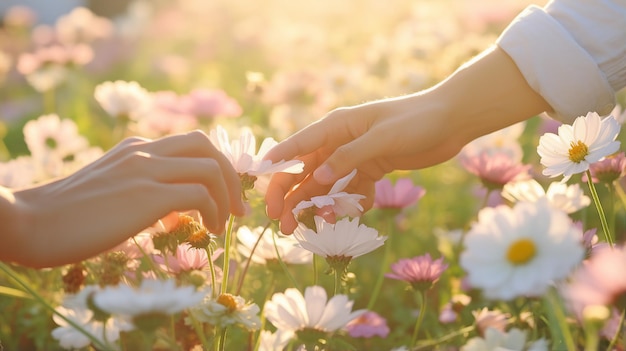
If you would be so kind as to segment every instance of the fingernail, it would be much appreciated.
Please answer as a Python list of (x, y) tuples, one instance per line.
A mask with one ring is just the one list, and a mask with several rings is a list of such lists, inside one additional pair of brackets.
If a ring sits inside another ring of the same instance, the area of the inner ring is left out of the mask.
[(331, 182), (333, 179), (333, 173), (329, 165), (325, 164), (323, 164), (323, 165), (316, 169), (313, 174), (315, 180), (322, 184), (326, 184)]

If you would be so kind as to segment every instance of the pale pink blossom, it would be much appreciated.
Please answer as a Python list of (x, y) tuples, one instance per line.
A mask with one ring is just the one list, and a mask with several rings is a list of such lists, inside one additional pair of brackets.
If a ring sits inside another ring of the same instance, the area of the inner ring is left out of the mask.
[(429, 253), (420, 256), (418, 256), (408, 259), (401, 259), (391, 265), (392, 272), (385, 274), (386, 277), (407, 282), (419, 289), (426, 288), (430, 288), (440, 277), (449, 265), (443, 262), (443, 257), (433, 260)]
[(509, 323), (509, 319), (511, 318), (510, 314), (497, 310), (490, 310), (486, 307), (479, 310), (472, 311), (472, 315), (474, 316), (475, 322), (479, 335), (485, 335), (486, 330), (490, 328), (495, 329), (501, 332), (505, 331)]
[[(594, 163), (589, 166), (589, 170), (591, 174), (593, 183), (597, 183), (600, 182), (610, 184), (626, 175), (626, 156), (624, 152), (620, 152), (616, 154), (608, 156), (604, 159)], [(587, 181), (587, 174), (584, 172), (582, 181)]]
[(190, 113), (198, 117), (208, 118), (221, 117), (239, 117), (242, 113), (242, 108), (236, 100), (226, 94), (223, 90), (193, 89), (186, 97), (189, 102)]
[(346, 326), (349, 336), (356, 338), (370, 338), (376, 336), (386, 338), (390, 331), (386, 319), (375, 312), (371, 311), (367, 311), (358, 317), (349, 322)]
[(530, 178), (529, 171), (532, 165), (525, 165), (514, 159), (507, 152), (493, 152), (485, 150), (473, 156), (467, 157), (461, 157), (461, 163), (467, 171), (479, 177), (487, 189), (500, 188), (510, 182), (522, 180)]
[(85, 7), (80, 6), (73, 9), (69, 13), (58, 18), (55, 24), (56, 33), (58, 38), (61, 42), (70, 44), (83, 43), (90, 43), (95, 40), (109, 37), (113, 31), (113, 26), (110, 20), (104, 17), (95, 15), (91, 10)]
[(375, 189), (374, 208), (390, 208), (401, 209), (409, 207), (417, 203), (417, 201), (427, 192), (424, 188), (414, 185), (412, 180), (408, 178), (401, 178), (397, 180), (393, 186), (389, 178), (383, 178), (375, 183)]

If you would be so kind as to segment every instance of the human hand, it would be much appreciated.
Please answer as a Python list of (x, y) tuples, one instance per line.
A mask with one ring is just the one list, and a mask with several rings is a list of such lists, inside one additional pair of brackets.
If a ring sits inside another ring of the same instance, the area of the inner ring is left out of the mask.
[(186, 134), (175, 135), (152, 141), (140, 138), (131, 138), (124, 140), (99, 159), (68, 177), (14, 193), (20, 219), (21, 235), (5, 236), (3, 247), (11, 249), (1, 253), (3, 257), (33, 266), (47, 266), (73, 262), (90, 257), (114, 246), (151, 225), (172, 211), (198, 210), (208, 230), (217, 234), (222, 233), (229, 213), (244, 215), (239, 177), (225, 157), (210, 143), (208, 136), (199, 130)]

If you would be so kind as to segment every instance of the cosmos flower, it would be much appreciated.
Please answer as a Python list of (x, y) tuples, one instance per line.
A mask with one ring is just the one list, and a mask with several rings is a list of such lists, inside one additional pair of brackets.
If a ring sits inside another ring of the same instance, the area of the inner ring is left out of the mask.
[(507, 332), (500, 331), (493, 328), (487, 328), (484, 338), (479, 337), (475, 337), (469, 340), (465, 345), (461, 347), (460, 351), (499, 351), (503, 350), (512, 351), (548, 351), (548, 345), (546, 340), (542, 338), (528, 344), (527, 340), (526, 332), (516, 328), (514, 328)]
[(587, 171), (592, 163), (597, 162), (619, 150), (621, 144), (616, 139), (620, 131), (620, 125), (613, 117), (601, 118), (596, 112), (591, 112), (586, 115), (576, 118), (572, 125), (562, 124), (558, 129), (558, 134), (548, 133), (543, 135), (540, 139), (537, 151), (541, 158), (540, 162), (545, 167), (543, 174), (550, 177), (563, 175), (565, 180), (573, 175)]
[(256, 330), (260, 327), (261, 323), (260, 319), (258, 315), (260, 308), (254, 303), (247, 303), (243, 297), (226, 293), (220, 295), (216, 298), (206, 295), (201, 304), (190, 309), (190, 312), (198, 321), (208, 323), (215, 326), (224, 327), (237, 324), (243, 326), (249, 330)]
[(345, 217), (343, 216), (358, 217), (362, 214), (363, 208), (359, 201), (365, 198), (365, 195), (355, 194), (350, 194), (343, 191), (358, 172), (355, 168), (351, 173), (337, 181), (330, 190), (327, 195), (314, 196), (310, 200), (302, 201), (291, 211), (297, 219), (298, 219), (302, 212), (311, 208), (323, 209), (327, 208), (330, 209), (335, 217)]
[[(618, 153), (608, 156), (602, 160), (595, 163), (591, 164), (589, 169), (594, 183), (602, 182), (605, 183), (610, 184), (626, 175), (626, 157), (623, 151)], [(587, 177), (585, 173), (583, 176), (583, 181), (587, 181)]]
[(549, 204), (558, 209), (570, 214), (588, 206), (592, 201), (584, 192), (578, 183), (569, 185), (562, 182), (552, 182), (548, 187), (547, 191), (534, 179), (527, 180), (509, 183), (505, 185), (502, 191), (502, 196), (506, 199), (513, 202), (523, 201), (534, 202), (541, 198), (546, 198)]
[(346, 326), (349, 336), (357, 338), (370, 338), (375, 336), (379, 336), (383, 338), (387, 337), (390, 331), (386, 319), (375, 312), (371, 311), (367, 311), (358, 317), (349, 322)]
[(148, 316), (155, 319), (157, 315), (168, 316), (180, 312), (201, 302), (205, 295), (204, 291), (196, 291), (196, 288), (192, 286), (176, 286), (176, 282), (172, 279), (165, 280), (149, 279), (144, 279), (139, 286), (135, 288), (131, 286), (123, 284), (106, 287), (94, 295), (94, 303), (98, 308), (111, 314), (125, 316), (129, 317), (138, 328), (142, 328), (138, 324), (143, 316)]
[(407, 208), (415, 204), (427, 192), (424, 188), (414, 185), (411, 179), (407, 178), (401, 178), (397, 180), (393, 186), (389, 178), (383, 178), (375, 183), (375, 187), (374, 208), (387, 208), (402, 209)]
[(476, 327), (479, 335), (484, 336), (488, 329), (495, 329), (501, 332), (505, 332), (507, 327), (510, 316), (509, 314), (496, 310), (490, 310), (486, 307), (476, 311), (472, 311), (472, 315), (474, 316)]
[(393, 279), (405, 281), (420, 290), (427, 289), (431, 287), (440, 277), (447, 268), (449, 266), (443, 262), (443, 257), (433, 260), (428, 252), (427, 254), (421, 256), (417, 256), (410, 259), (401, 259), (397, 262), (391, 265), (392, 273), (385, 274), (386, 277)]
[(328, 300), (326, 291), (320, 286), (311, 286), (306, 288), (304, 296), (296, 288), (289, 288), (283, 293), (277, 293), (272, 296), (271, 300), (266, 302), (264, 309), (264, 313), (267, 319), (279, 330), (296, 332), (307, 328), (325, 332), (333, 332), (345, 327), (349, 322), (362, 315), (367, 310), (362, 310), (352, 311), (353, 301), (350, 301), (346, 295), (338, 294)]
[(294, 332), (290, 331), (279, 330), (274, 333), (266, 330), (261, 331), (259, 335), (259, 346), (258, 351), (270, 351), (283, 350), (294, 336)]
[(118, 118), (128, 118), (135, 119), (151, 105), (152, 98), (149, 92), (134, 81), (129, 82), (119, 80), (114, 82), (108, 81), (100, 84), (95, 88), (94, 95), (95, 99), (100, 105), (111, 117)]
[(83, 150), (87, 149), (89, 144), (86, 138), (80, 135), (77, 124), (73, 120), (65, 118), (61, 119), (57, 114), (48, 114), (27, 122), (23, 127), (24, 139), (32, 156), (36, 158), (44, 158), (50, 154), (54, 155), (61, 159), (72, 156)]
[(488, 189), (499, 189), (511, 182), (522, 180), (530, 178), (529, 171), (532, 165), (525, 165), (518, 161), (506, 152), (500, 151), (495, 152), (490, 150), (484, 150), (470, 157), (460, 157), (461, 163), (466, 170), (480, 178), (484, 186)]
[(612, 248), (608, 247), (600, 248), (593, 250), (590, 258), (586, 260), (582, 266), (576, 270), (567, 284), (563, 285), (561, 290), (570, 308), (580, 318), (585, 307), (599, 305), (613, 306), (621, 310), (625, 307), (623, 302), (626, 295), (626, 279), (621, 269), (616, 268), (626, 266), (626, 250), (623, 246), (617, 247)]
[(254, 249), (251, 261), (260, 264), (265, 264), (269, 261), (278, 261), (277, 250), (282, 261), (288, 264), (307, 264), (312, 262), (313, 256), (311, 252), (298, 246), (298, 242), (293, 235), (283, 235), (279, 233), (275, 233), (269, 228), (265, 229), (265, 234), (263, 226), (252, 229), (246, 226), (241, 226), (237, 231), (237, 237), (240, 243), (237, 250), (246, 257), (249, 257)]
[(465, 249), (460, 256), (460, 264), (467, 273), (468, 282), (472, 286), (483, 290), (485, 298), (509, 300), (518, 296), (537, 296), (543, 293), (550, 284), (557, 280), (565, 278), (582, 259), (585, 252), (581, 243), (582, 229), (574, 224), (567, 214), (550, 206), (544, 198), (533, 203), (517, 202), (512, 209), (504, 205), (493, 208), (485, 208), (479, 212), (478, 220), (465, 236)]
[(316, 231), (308, 228), (304, 225), (300, 224), (293, 234), (301, 247), (325, 258), (334, 257), (338, 257), (355, 258), (370, 252), (383, 245), (387, 237), (379, 236), (375, 229), (359, 223), (359, 218), (350, 219), (346, 217), (334, 224), (324, 221), (321, 217), (315, 216)]

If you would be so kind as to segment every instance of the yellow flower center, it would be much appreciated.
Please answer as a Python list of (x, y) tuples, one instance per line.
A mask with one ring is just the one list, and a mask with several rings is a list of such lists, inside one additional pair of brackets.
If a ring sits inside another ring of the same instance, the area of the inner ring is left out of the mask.
[(536, 248), (535, 244), (532, 240), (528, 239), (521, 239), (514, 242), (509, 248), (507, 254), (507, 258), (511, 263), (515, 265), (519, 265), (524, 264), (531, 260), (536, 254)]
[(217, 298), (217, 302), (228, 308), (229, 311), (233, 311), (237, 309), (237, 303), (233, 295), (226, 293), (221, 295)]
[(589, 154), (587, 145), (585, 145), (582, 141), (578, 141), (575, 143), (576, 142), (571, 142), (569, 151), (569, 159), (575, 163), (579, 163), (584, 160), (587, 155)]

